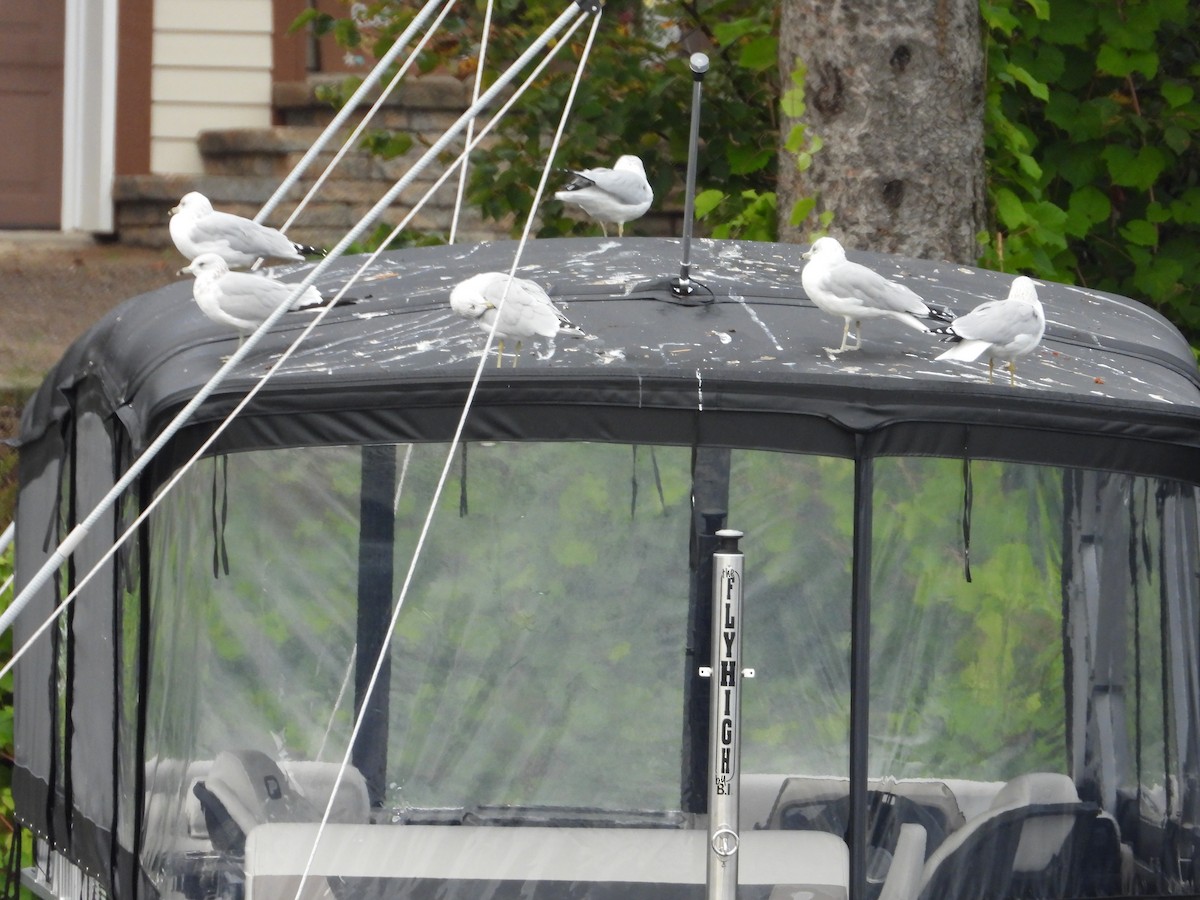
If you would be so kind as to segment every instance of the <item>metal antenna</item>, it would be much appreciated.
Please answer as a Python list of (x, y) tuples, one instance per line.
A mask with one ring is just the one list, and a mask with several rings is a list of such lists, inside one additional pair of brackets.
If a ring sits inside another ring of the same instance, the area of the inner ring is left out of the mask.
[(671, 289), (674, 294), (681, 296), (689, 296), (696, 289), (690, 279), (690, 253), (694, 214), (695, 188), (699, 135), (701, 87), (703, 79), (709, 67), (709, 58), (703, 53), (698, 52), (691, 55), (689, 63), (694, 79), (689, 144), (689, 155), (686, 179), (683, 230), (683, 256), (679, 278), (671, 282)]

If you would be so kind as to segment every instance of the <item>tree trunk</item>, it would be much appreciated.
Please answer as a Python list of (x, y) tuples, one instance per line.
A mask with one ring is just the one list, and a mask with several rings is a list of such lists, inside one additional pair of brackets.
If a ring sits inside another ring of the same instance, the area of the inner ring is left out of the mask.
[[(798, 122), (823, 143), (806, 171), (797, 171), (796, 156), (783, 149), (780, 159), (779, 192), (780, 235), (783, 240), (802, 242), (817, 228), (817, 213), (832, 211), (828, 230), (847, 247), (970, 263), (978, 258), (977, 234), (985, 227), (983, 131), (985, 73), (978, 0), (782, 0), (780, 59), (783, 85), (788, 86), (798, 61), (808, 68), (803, 90), (806, 107), (800, 119), (783, 119), (784, 138)], [(814, 196), (816, 210), (797, 227), (787, 223), (796, 200)]]

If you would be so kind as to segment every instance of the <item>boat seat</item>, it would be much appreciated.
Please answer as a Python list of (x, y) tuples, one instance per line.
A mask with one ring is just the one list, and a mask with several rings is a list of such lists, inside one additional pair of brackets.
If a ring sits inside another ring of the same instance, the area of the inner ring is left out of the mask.
[(342, 767), (339, 763), (302, 760), (282, 761), (281, 766), (293, 786), (315, 808), (316, 814), (314, 821), (319, 821), (333, 796), (333, 801), (327, 821), (346, 824), (363, 824), (370, 821), (370, 803), (367, 785), (363, 774), (353, 765)]
[[(926, 779), (898, 780), (889, 777), (868, 779), (868, 839), (873, 847), (893, 854), (903, 824), (919, 824), (925, 831), (924, 847), (927, 857), (941, 843), (945, 836), (961, 827), (965, 821), (952, 791), (944, 782)], [(784, 781), (768, 819), (768, 827), (789, 830), (811, 830), (826, 831), (847, 839), (850, 816), (849, 779), (840, 777), (793, 776)]]
[(929, 857), (922, 872), (920, 900), (981, 900), (985, 897), (1055, 898), (1105, 895), (1119, 880), (1121, 850), (1114, 820), (1102, 814), (1095, 804), (1081, 802), (1069, 776), (1052, 773), (1031, 773), (1012, 779), (994, 796), (990, 808), (949, 836)]
[(203, 780), (194, 782), (193, 791), (202, 808), (209, 838), (216, 850), (238, 857), (243, 856), (246, 838), (252, 829), (267, 822), (299, 822), (320, 820), (320, 812), (297, 791), (277, 763), (266, 754), (256, 750), (223, 751), (217, 755)]

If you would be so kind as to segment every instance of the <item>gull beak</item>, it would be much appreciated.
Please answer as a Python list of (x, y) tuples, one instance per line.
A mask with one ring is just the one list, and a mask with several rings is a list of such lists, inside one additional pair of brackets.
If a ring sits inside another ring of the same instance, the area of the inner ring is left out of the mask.
[(807, 260), (812, 258), (813, 251), (811, 247), (810, 249), (802, 253), (801, 255), (803, 259)]
[(189, 265), (179, 269), (176, 273), (177, 276), (181, 276), (185, 274), (194, 274), (194, 271), (189, 263)]
[(175, 206), (169, 209), (169, 214), (172, 216), (179, 212), (180, 208), (179, 206)]

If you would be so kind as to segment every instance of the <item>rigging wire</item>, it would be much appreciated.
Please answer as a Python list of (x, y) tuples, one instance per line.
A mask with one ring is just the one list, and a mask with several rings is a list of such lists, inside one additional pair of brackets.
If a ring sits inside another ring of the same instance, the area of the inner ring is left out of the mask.
[[(472, 100), (477, 99), (482, 87), (482, 80), (486, 59), (494, 5), (494, 0), (488, 0), (486, 6), (472, 94)], [(464, 161), (459, 173), (459, 180), (448, 239), (448, 244), (455, 245), (459, 220), (464, 198), (469, 166), (467, 161)], [(474, 134), (474, 122), (468, 125), (465, 142), (470, 147)]]
[(121, 476), (83, 521), (76, 526), (56, 548), (0, 617), (0, 634), (8, 629), (17, 615), (86, 537), (99, 520), (191, 418), (200, 407), (289, 309), (297, 298), (382, 215), (430, 162), (437, 157), (474, 117), (494, 99), (538, 53), (544, 49), (574, 16), (582, 17), (591, 13), (574, 0), (472, 106), (456, 120), (338, 243), (297, 285), (291, 296), (271, 313), (240, 345), (228, 359)]
[[(353, 146), (372, 119), (401, 81), (416, 60), (417, 56), (437, 31), (457, 0), (446, 0), (439, 14), (426, 30), (424, 35), (374, 103), (312, 185), (280, 228), (284, 233), (292, 225), (324, 184), (333, 171)], [(477, 100), (479, 96), (473, 96), (472, 101)]]
[(412, 21), (368, 74), (363, 81), (276, 189), (254, 218), (255, 223), (260, 223), (270, 214), (316, 158), (329, 140), (353, 113), (366, 95), (378, 82), (386, 70), (406, 48), (408, 43), (432, 13), (438, 0), (428, 0)]
[[(588, 14), (582, 12), (569, 27), (562, 40), (549, 50), (546, 56), (478, 134), (473, 142), (432, 186), (391, 234), (362, 264), (346, 283), (319, 311), (262, 377), (247, 393), (185, 463), (163, 484), (156, 495), (96, 563), (76, 584), (74, 588), (15, 652), (0, 670), (0, 679), (8, 673), (114, 554), (134, 533), (198, 461), (315, 329), (356, 281), (374, 262), (400, 230), (420, 209), (452, 173), (454, 169), (506, 114), (560, 50)], [(484, 357), (490, 347), (491, 335), (484, 350)], [(28, 585), (21, 596), (31, 591)], [(21, 597), (14, 599), (14, 607)]]
[(3, 553), (13, 541), (15, 534), (15, 522), (11, 522), (0, 535), (0, 553)]
[(326, 805), (295, 894), (295, 900), (300, 898), (316, 857), (317, 850), (333, 809), (337, 785), (342, 781), (365, 718), (365, 711), (369, 706), (388, 655), (389, 649), (429, 532), (482, 377), (503, 307), (529, 237), (554, 160), (601, 18), (601, 9), (596, 8), (592, 26), (573, 79), (556, 132), (549, 148), (546, 162), (520, 239), (517, 246), (505, 290), (496, 309), (496, 316), (489, 331), (441, 471), (415, 544), (410, 562), (369, 680), (359, 704), (359, 709), (334, 783), (335, 787)]

